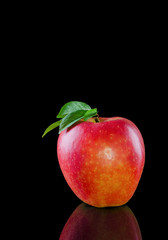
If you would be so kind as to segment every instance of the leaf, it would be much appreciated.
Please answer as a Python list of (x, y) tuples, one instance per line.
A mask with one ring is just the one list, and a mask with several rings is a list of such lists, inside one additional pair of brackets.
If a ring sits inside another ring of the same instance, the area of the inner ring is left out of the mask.
[(89, 105), (83, 102), (77, 101), (71, 101), (69, 102), (64, 105), (63, 106), (57, 116), (57, 118), (63, 118), (68, 114), (73, 113), (71, 112), (76, 112), (78, 110), (89, 110), (92, 108)]
[(94, 116), (97, 114), (97, 108), (93, 108), (95, 109), (91, 109), (86, 112), (84, 116), (84, 121), (85, 121)]
[[(85, 122), (86, 121), (93, 116), (97, 115), (97, 108), (91, 109), (91, 107), (87, 104), (83, 102), (77, 101), (72, 101), (63, 105), (57, 116), (57, 118), (62, 118), (62, 119), (50, 125), (45, 131), (42, 136), (43, 137), (49, 132), (55, 128), (59, 126), (59, 133), (63, 131), (65, 129), (71, 126), (76, 122), (83, 118)], [(95, 122), (99, 121), (97, 120), (95, 119)]]
[(70, 113), (63, 118), (59, 127), (59, 133), (67, 128), (71, 126), (76, 122), (83, 118), (85, 114), (88, 111), (86, 110), (78, 110), (74, 112), (72, 112)]
[(43, 137), (49, 132), (55, 128), (59, 126), (62, 120), (62, 119), (58, 121), (57, 121), (49, 126), (44, 132), (42, 136)]

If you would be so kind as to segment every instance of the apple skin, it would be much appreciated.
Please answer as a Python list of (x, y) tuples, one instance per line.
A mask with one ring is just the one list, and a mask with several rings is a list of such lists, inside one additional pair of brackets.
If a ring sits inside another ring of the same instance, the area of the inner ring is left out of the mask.
[(79, 240), (85, 239), (90, 240), (99, 239), (108, 240), (112, 239), (121, 240), (142, 240), (141, 232), (136, 218), (133, 213), (128, 206), (124, 206), (112, 208), (95, 208), (83, 203), (76, 208), (69, 218), (62, 231), (59, 240)]
[(76, 124), (60, 133), (57, 143), (57, 152), (59, 164), (63, 174), (68, 184), (77, 197), (87, 204), (97, 207), (101, 207), (120, 206), (128, 202), (133, 195), (138, 185), (143, 169), (145, 161), (145, 148), (142, 136), (135, 124), (126, 118), (116, 117), (110, 118), (99, 118), (100, 122), (95, 122), (95, 118), (92, 118), (87, 121), (80, 121)]

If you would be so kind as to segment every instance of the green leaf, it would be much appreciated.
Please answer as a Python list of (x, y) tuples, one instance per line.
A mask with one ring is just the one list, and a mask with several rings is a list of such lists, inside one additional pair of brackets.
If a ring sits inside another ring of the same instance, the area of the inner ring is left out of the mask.
[(97, 108), (93, 108), (95, 109), (91, 109), (86, 112), (84, 116), (84, 121), (85, 121), (94, 116), (97, 114)]
[[(64, 105), (63, 106), (57, 116), (57, 118), (62, 118), (62, 119), (50, 125), (45, 131), (42, 136), (43, 137), (49, 132), (55, 128), (59, 126), (59, 133), (63, 131), (65, 129), (71, 126), (78, 121), (83, 118), (84, 121), (86, 121), (90, 118), (96, 115), (97, 115), (97, 108), (91, 109), (91, 107), (87, 104), (83, 102), (76, 101), (73, 101), (69, 102)], [(99, 121), (97, 120), (95, 119), (95, 122)]]
[(79, 110), (89, 110), (92, 108), (89, 105), (83, 102), (75, 101), (71, 101), (69, 102), (64, 105), (63, 106), (57, 116), (57, 118), (63, 118), (68, 114), (73, 113), (71, 112), (75, 112)]
[(59, 126), (62, 120), (58, 120), (60, 121), (57, 121), (49, 126), (44, 132), (42, 136), (43, 137), (49, 132), (55, 128)]
[(74, 112), (72, 112), (70, 113), (63, 118), (60, 124), (59, 129), (59, 133), (65, 129), (71, 126), (76, 122), (83, 118), (85, 114), (88, 111), (86, 110), (78, 110)]

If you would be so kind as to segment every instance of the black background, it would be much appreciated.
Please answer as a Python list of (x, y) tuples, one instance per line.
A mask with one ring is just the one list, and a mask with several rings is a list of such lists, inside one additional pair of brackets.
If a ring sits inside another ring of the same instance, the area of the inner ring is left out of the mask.
[[(164, 204), (166, 204), (162, 176), (164, 178), (161, 152), (163, 140), (161, 135), (164, 131), (164, 122), (163, 117), (166, 107), (166, 92), (165, 71), (166, 65), (164, 60), (165, 54), (164, 42), (165, 38), (163, 29), (156, 24), (146, 24), (139, 22), (126, 24), (123, 20), (119, 28), (116, 23), (109, 26), (94, 23), (90, 24), (82, 21), (78, 23), (77, 19), (66, 20), (43, 16), (43, 18), (39, 17), (30, 23), (30, 17), (21, 25), (19, 18), (17, 24), (11, 25), (11, 35), (14, 44), (9, 46), (11, 56), (10, 60), (13, 64), (12, 74), (20, 81), (12, 84), (20, 90), (18, 101), (21, 105), (21, 117), (18, 124), (23, 123), (23, 134), (26, 139), (20, 138), (24, 146), (21, 167), (21, 177), (19, 181), (21, 196), (19, 204), (24, 203), (22, 215), (30, 217), (28, 228), (35, 230), (38, 237), (43, 235), (49, 239), (58, 239), (61, 232), (70, 215), (81, 202), (74, 194), (66, 183), (59, 167), (56, 150), (58, 134), (58, 129), (54, 130), (42, 139), (42, 135), (45, 129), (56, 120), (56, 116), (60, 109), (66, 102), (74, 100), (86, 102), (93, 108), (97, 107), (99, 115), (103, 117), (121, 116), (129, 119), (135, 123), (141, 132), (144, 139), (146, 154), (145, 167), (139, 185), (132, 199), (127, 203), (137, 218), (141, 231), (143, 239), (153, 239), (158, 233), (160, 237), (163, 231), (159, 223), (163, 221)], [(28, 215), (23, 212), (28, 209)], [(20, 182), (21, 178), (26, 181)], [(25, 120), (27, 123), (25, 128)]]

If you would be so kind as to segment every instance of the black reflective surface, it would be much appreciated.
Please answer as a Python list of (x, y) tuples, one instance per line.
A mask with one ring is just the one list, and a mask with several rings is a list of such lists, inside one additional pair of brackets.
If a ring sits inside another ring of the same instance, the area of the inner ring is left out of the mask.
[(137, 221), (135, 216), (128, 206), (124, 206), (112, 208), (98, 208), (92, 207), (82, 203), (75, 209), (66, 223), (62, 231), (59, 239), (62, 240), (86, 240), (84, 239), (90, 240), (94, 239), (95, 240), (107, 240), (111, 239), (120, 240), (124, 239), (127, 240), (142, 240), (141, 232)]

